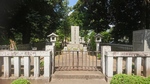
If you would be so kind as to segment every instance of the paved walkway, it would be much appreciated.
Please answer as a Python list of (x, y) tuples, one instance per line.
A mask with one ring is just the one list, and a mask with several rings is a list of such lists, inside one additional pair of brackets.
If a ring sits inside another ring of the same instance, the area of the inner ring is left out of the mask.
[(109, 84), (107, 83), (106, 82), (104, 79), (97, 80), (99, 79), (88, 79), (90, 80), (83, 79), (61, 79), (59, 80), (52, 80), (50, 84)]
[(105, 78), (103, 74), (99, 71), (57, 71), (53, 74), (52, 79), (50, 83), (51, 84), (108, 84), (105, 80)]

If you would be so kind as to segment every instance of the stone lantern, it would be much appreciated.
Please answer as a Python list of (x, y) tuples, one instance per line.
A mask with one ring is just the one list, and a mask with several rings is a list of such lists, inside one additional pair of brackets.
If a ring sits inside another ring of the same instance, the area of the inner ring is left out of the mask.
[(50, 42), (52, 42), (52, 45), (55, 46), (56, 38), (59, 36), (54, 33), (51, 33), (51, 34), (46, 37), (50, 37)]
[(98, 34), (95, 36), (96, 47), (96, 51), (99, 51), (99, 46), (101, 41), (102, 35)]

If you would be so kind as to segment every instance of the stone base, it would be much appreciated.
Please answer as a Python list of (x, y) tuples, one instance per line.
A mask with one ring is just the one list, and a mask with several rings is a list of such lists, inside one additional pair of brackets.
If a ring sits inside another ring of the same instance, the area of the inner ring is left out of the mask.
[(110, 84), (110, 80), (111, 82), (112, 77), (109, 77), (105, 76), (105, 80), (108, 81), (106, 82)]
[(81, 44), (68, 44), (67, 46), (67, 50), (83, 50), (83, 45)]

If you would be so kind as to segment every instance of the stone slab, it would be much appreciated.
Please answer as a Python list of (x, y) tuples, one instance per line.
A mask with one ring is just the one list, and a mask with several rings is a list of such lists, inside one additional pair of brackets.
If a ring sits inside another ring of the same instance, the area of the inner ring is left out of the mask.
[(67, 47), (68, 50), (79, 50), (77, 49), (82, 50), (83, 50), (83, 45), (81, 44), (68, 44)]
[(141, 30), (133, 31), (133, 51), (150, 51), (150, 29), (143, 29), (145, 30)]
[(71, 26), (71, 43), (74, 44), (79, 44), (79, 26)]

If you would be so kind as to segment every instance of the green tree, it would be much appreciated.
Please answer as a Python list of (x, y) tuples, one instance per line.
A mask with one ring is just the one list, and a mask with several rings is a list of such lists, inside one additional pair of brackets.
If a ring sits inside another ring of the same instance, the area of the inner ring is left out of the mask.
[(108, 15), (107, 10), (107, 1), (105, 0), (78, 0), (77, 4), (73, 7), (74, 11), (71, 15), (70, 18), (72, 26), (73, 25), (77, 25), (86, 30), (88, 29), (92, 29), (95, 30), (96, 34), (97, 33), (101, 31), (106, 30), (108, 27), (108, 20), (107, 13)]
[[(62, 13), (63, 5), (64, 7), (63, 1), (65, 0), (20, 0), (12, 0), (10, 1), (6, 0), (2, 0), (0, 4), (1, 4), (0, 14), (2, 14), (2, 16), (0, 16), (0, 26), (4, 27), (7, 30), (9, 38), (11, 38), (15, 39), (16, 32), (17, 33), (21, 33), (22, 39), (22, 43), (27, 44), (25, 43), (29, 43), (32, 39), (34, 41), (35, 39), (44, 40), (47, 36), (48, 34), (53, 32), (59, 27), (60, 23), (60, 18), (62, 18), (64, 13), (63, 11)], [(2, 9), (3, 8), (5, 9)]]
[(90, 49), (90, 50), (95, 51), (96, 50), (96, 46), (95, 37), (96, 33), (93, 31), (91, 31), (91, 33), (89, 37), (90, 41), (89, 43)]
[(69, 41), (70, 31), (71, 31), (70, 28), (70, 21), (68, 15), (72, 8), (70, 7), (68, 7), (69, 2), (67, 1), (69, 0), (65, 0), (62, 2), (62, 6), (59, 12), (60, 12), (62, 16), (61, 17), (59, 21), (60, 24), (59, 25), (56, 31), (57, 35), (58, 33), (59, 39), (58, 37), (59, 40), (58, 41), (62, 42), (62, 46), (65, 46), (66, 41)]
[(150, 17), (149, 18), (150, 14), (150, 2), (147, 0), (120, 0), (122, 1), (118, 0), (110, 0), (109, 4), (110, 2), (109, 12), (111, 16), (110, 18), (112, 22), (114, 22), (116, 26), (114, 28), (112, 32), (112, 36), (113, 36), (116, 43), (118, 40), (119, 39), (125, 37), (123, 36), (129, 37), (129, 41), (131, 45), (132, 41), (132, 32), (136, 30), (143, 29), (148, 29), (150, 28), (149, 25), (150, 21), (149, 23)]
[(111, 33), (107, 31), (103, 31), (99, 33), (103, 36), (102, 38), (102, 42), (107, 43), (110, 41), (111, 37)]

